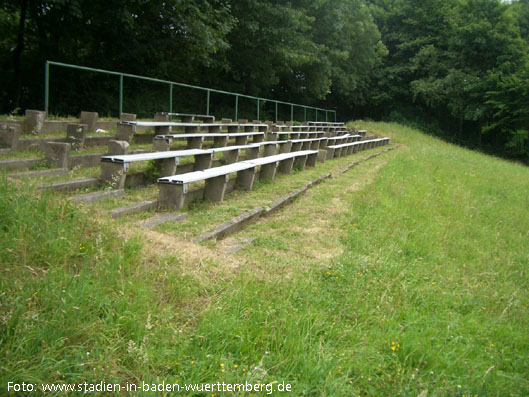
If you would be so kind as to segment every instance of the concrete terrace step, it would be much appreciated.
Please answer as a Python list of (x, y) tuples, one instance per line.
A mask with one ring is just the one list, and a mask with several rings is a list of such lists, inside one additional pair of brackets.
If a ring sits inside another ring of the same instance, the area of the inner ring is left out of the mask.
[(60, 191), (73, 191), (78, 189), (92, 187), (96, 185), (102, 181), (96, 178), (85, 178), (81, 179), (67, 181), (61, 181), (49, 183), (41, 184), (37, 188), (42, 190), (44, 189), (48, 189)]
[(28, 171), (24, 172), (12, 173), (7, 174), (8, 177), (13, 178), (23, 178), (34, 177), (39, 178), (37, 177), (59, 176), (64, 175), (68, 173), (68, 168), (56, 168), (54, 169), (50, 169), (34, 171)]
[(26, 159), (22, 159), (4, 160), (0, 161), (0, 169), (12, 170), (13, 169), (25, 169), (33, 167), (41, 164), (45, 160), (41, 158), (28, 158)]

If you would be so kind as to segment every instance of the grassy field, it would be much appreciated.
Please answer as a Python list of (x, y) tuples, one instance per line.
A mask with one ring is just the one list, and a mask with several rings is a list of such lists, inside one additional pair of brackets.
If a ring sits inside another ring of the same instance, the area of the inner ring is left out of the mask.
[[(0, 179), (0, 268), (2, 272), (0, 300), (0, 391), (5, 394), (8, 382), (52, 383), (101, 382), (255, 383), (288, 382), (293, 392), (273, 394), (324, 396), (378, 395), (443, 396), (529, 396), (529, 168), (465, 150), (399, 125), (357, 121), (353, 124), (402, 143), (400, 148), (363, 163), (316, 186), (285, 209), (248, 227), (242, 232), (217, 244), (192, 244), (183, 235), (180, 224), (143, 232), (133, 216), (129, 221), (96, 220), (90, 207), (75, 208), (62, 197), (34, 191), (16, 182)], [(231, 198), (223, 204), (202, 204), (191, 210), (187, 221), (193, 235), (211, 228), (212, 219), (224, 219)], [(281, 191), (265, 184), (249, 194), (234, 194), (234, 205), (242, 210), (262, 204), (264, 191)], [(236, 254), (224, 254), (223, 249), (246, 238), (254, 241)], [(317, 176), (334, 168), (331, 161), (313, 171)]]

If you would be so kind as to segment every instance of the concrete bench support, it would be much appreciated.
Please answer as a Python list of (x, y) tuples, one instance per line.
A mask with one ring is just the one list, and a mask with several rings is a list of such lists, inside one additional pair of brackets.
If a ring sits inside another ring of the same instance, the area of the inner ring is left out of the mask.
[[(136, 126), (134, 125), (124, 124), (118, 123), (117, 129), (116, 140), (129, 142), (129, 144), (132, 140), (132, 138), (136, 131)], [(90, 131), (89, 128), (88, 131)]]
[(169, 126), (155, 126), (154, 131), (155, 131), (155, 135), (166, 135), (171, 133), (171, 127)]
[(222, 175), (217, 177), (211, 178), (206, 180), (204, 191), (204, 199), (212, 202), (216, 202), (223, 201), (229, 179), (229, 175)]
[(302, 150), (303, 142), (293, 142), (291, 148), (291, 152), (299, 151)]
[(130, 146), (128, 142), (124, 141), (110, 140), (108, 144), (108, 154), (111, 155), (125, 155), (129, 153), (129, 150)]
[(318, 159), (318, 153), (316, 153), (307, 156), (306, 165), (307, 166), (311, 167), (315, 167)]
[(172, 143), (171, 139), (166, 138), (164, 139), (153, 139), (153, 149), (156, 151), (169, 151), (171, 147)]
[(128, 170), (128, 164), (115, 163), (109, 162), (101, 162), (101, 179), (109, 183), (113, 187), (117, 189), (123, 189), (125, 184), (126, 174)]
[(124, 113), (122, 113), (120, 119), (120, 121), (136, 121), (136, 114)]
[(193, 138), (188, 138), (187, 145), (187, 149), (201, 149), (204, 139), (203, 137), (195, 137)]
[(159, 204), (161, 208), (179, 209), (183, 207), (188, 188), (187, 184), (159, 184)]
[(254, 148), (250, 148), (246, 149), (246, 155), (247, 159), (255, 159), (259, 157), (260, 149), (260, 147), (252, 147)]
[(335, 150), (336, 149), (330, 148), (329, 147), (326, 149), (327, 155), (326, 160), (329, 160), (334, 158)]
[(87, 124), (82, 124), (72, 123), (67, 125), (67, 138), (71, 143), (74, 150), (79, 150), (83, 148), (85, 142), (87, 130)]
[(319, 150), (320, 145), (321, 141), (316, 140), (311, 142), (310, 147), (309, 149), (312, 150)]
[(294, 162), (294, 158), (289, 158), (291, 159), (288, 159), (281, 161), (278, 167), (278, 172), (284, 174), (291, 174)]
[(275, 144), (268, 144), (264, 145), (264, 155), (265, 157), (275, 155), (277, 152), (277, 145)]
[(69, 155), (71, 148), (71, 143), (49, 142), (44, 145), (45, 156), (46, 160), (60, 168), (68, 168), (69, 162)]
[(324, 163), (327, 157), (327, 150), (320, 149), (318, 153), (318, 161), (321, 161), (319, 162)]
[(295, 158), (294, 166), (299, 169), (302, 170), (304, 169), (307, 161), (307, 156), (299, 156)]
[(169, 116), (167, 113), (157, 112), (154, 116), (154, 120), (158, 122), (168, 122), (169, 120)]
[(24, 129), (26, 134), (31, 134), (38, 135), (43, 127), (46, 116), (46, 112), (42, 111), (32, 110), (25, 110), (25, 118)]
[(11, 126), (7, 125), (9, 126), (5, 126), (5, 130), (0, 132), (0, 141), (1, 141), (6, 144), (12, 149), (16, 149), (20, 138), (21, 133), (21, 129), (17, 126)]
[(283, 142), (285, 143), (280, 143), (279, 146), (279, 152), (280, 154), (285, 153), (289, 153), (294, 150), (292, 150), (292, 142), (288, 141)]
[(161, 177), (174, 175), (176, 172), (178, 162), (178, 158), (168, 158), (166, 159), (155, 160), (158, 163)]
[(217, 147), (226, 147), (228, 143), (228, 137), (226, 136), (223, 136), (219, 137), (214, 137), (214, 145)]
[(225, 151), (224, 153), (224, 157), (226, 161), (226, 164), (230, 164), (235, 163), (239, 161), (240, 154), (240, 150), (231, 150), (229, 151)]
[(237, 136), (235, 142), (236, 145), (247, 145), (248, 143), (248, 136)]
[(266, 179), (273, 180), (275, 176), (278, 166), (279, 162), (274, 162), (276, 163), (265, 164), (261, 166), (260, 174), (259, 176), (260, 180)]
[(95, 132), (96, 128), (96, 123), (98, 119), (98, 113), (96, 112), (90, 112), (82, 111), (80, 115), (80, 123), (82, 124), (86, 124), (87, 126), (87, 132)]
[(255, 178), (257, 171), (256, 167), (252, 168), (250, 168), (245, 170), (239, 171), (237, 174), (236, 184), (240, 189), (249, 191), (252, 187), (255, 180)]
[[(213, 153), (206, 153), (208, 154), (196, 155), (194, 156), (195, 160), (194, 167), (194, 171), (196, 171), (208, 169), (212, 167), (213, 157), (214, 157)], [(167, 176), (174, 175), (174, 173), (172, 174), (166, 174), (163, 176)]]

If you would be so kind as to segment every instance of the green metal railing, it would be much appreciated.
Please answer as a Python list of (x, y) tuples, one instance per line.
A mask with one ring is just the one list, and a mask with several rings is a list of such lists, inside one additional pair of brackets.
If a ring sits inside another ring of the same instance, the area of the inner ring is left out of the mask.
[(172, 112), (173, 102), (173, 87), (176, 86), (206, 91), (207, 100), (206, 101), (206, 114), (210, 115), (210, 94), (215, 93), (235, 96), (235, 115), (234, 119), (238, 120), (239, 102), (239, 98), (246, 98), (256, 100), (257, 105), (256, 112), (256, 119), (259, 121), (261, 101), (275, 103), (275, 121), (278, 121), (278, 104), (290, 106), (290, 112), (291, 120), (294, 121), (294, 107), (304, 108), (304, 121), (307, 121), (307, 109), (311, 109), (315, 111), (315, 121), (318, 121), (318, 112), (323, 112), (325, 121), (329, 121), (329, 114), (334, 114), (334, 121), (336, 121), (336, 111), (332, 110), (297, 104), (236, 93), (197, 86), (142, 76), (105, 70), (63, 63), (51, 61), (46, 61), (45, 66), (45, 81), (44, 104), (45, 111), (48, 112), (49, 108), (50, 76), (50, 65), (67, 68), (110, 75), (119, 76), (119, 117), (123, 112), (123, 83), (124, 77), (160, 83), (169, 85), (169, 112)]

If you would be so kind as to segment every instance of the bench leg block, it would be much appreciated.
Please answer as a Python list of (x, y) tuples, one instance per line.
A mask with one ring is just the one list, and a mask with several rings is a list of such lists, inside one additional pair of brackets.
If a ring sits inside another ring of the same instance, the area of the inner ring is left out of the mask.
[(206, 180), (204, 192), (204, 199), (212, 202), (216, 202), (223, 201), (229, 179), (229, 175), (222, 175), (217, 177)]
[(199, 137), (195, 138), (190, 138), (188, 139), (187, 148), (190, 149), (201, 149), (203, 141), (203, 138)]
[(101, 178), (113, 186), (117, 189), (123, 189), (125, 184), (126, 174), (125, 169), (123, 164), (118, 163), (106, 162), (101, 162)]
[(329, 148), (327, 148), (326, 153), (327, 151), (327, 155), (326, 160), (329, 160), (334, 158), (334, 155), (335, 149)]
[(225, 151), (224, 153), (224, 157), (226, 161), (226, 164), (232, 164), (238, 162), (240, 155), (240, 150), (231, 150), (229, 151)]
[(301, 170), (304, 170), (307, 160), (307, 155), (303, 155), (305, 156), (299, 156), (295, 158), (294, 167), (295, 167)]
[(156, 151), (169, 151), (171, 147), (171, 140), (161, 139), (153, 139), (153, 149)]
[(246, 149), (246, 155), (247, 159), (257, 159), (259, 156), (260, 148), (258, 147), (254, 147), (256, 148), (250, 148)]
[(166, 209), (179, 209), (183, 207), (185, 200), (185, 196), (187, 192), (187, 185), (165, 184), (159, 184), (159, 207)]
[(318, 154), (320, 153), (315, 153), (307, 156), (306, 166), (313, 167), (315, 167), (318, 159)]
[(281, 154), (286, 153), (290, 153), (292, 150), (292, 142), (286, 141), (288, 142), (282, 143), (280, 143), (279, 152)]
[[(116, 139), (117, 140), (121, 141), (125, 141), (129, 143), (131, 142), (134, 134), (135, 134), (136, 130), (136, 129), (135, 125), (122, 124), (118, 124), (117, 128)], [(88, 130), (91, 131), (93, 130)]]
[(292, 143), (291, 152), (300, 151), (302, 149), (303, 143), (301, 142), (295, 142), (297, 143)]
[(162, 177), (175, 175), (176, 173), (177, 166), (174, 158), (168, 158), (170, 159), (155, 160), (158, 162), (160, 171), (160, 176)]
[(261, 166), (261, 168), (259, 178), (261, 180), (267, 179), (272, 180), (274, 179), (278, 166), (277, 162), (273, 163), (267, 164)]
[(264, 148), (264, 156), (266, 157), (271, 156), (276, 154), (277, 150), (277, 149), (276, 145), (269, 144), (271, 145), (265, 145)]
[(237, 138), (236, 136), (235, 144), (238, 145), (247, 145), (248, 143), (248, 136), (238, 136)]
[(278, 136), (277, 132), (268, 132), (266, 135), (266, 139), (269, 141), (274, 141), (278, 140)]
[(213, 155), (212, 153), (206, 153), (208, 154), (196, 155), (194, 157), (195, 160), (194, 165), (194, 171), (196, 171), (208, 169), (212, 167)]
[(214, 137), (214, 145), (217, 147), (226, 147), (228, 143), (228, 137)]
[(317, 154), (318, 160), (319, 162), (324, 163), (327, 157), (327, 150), (320, 149), (318, 152), (318, 156)]
[(171, 127), (169, 126), (157, 126), (155, 128), (154, 127), (155, 135), (167, 135), (171, 133)]
[(250, 169), (239, 171), (237, 174), (236, 184), (241, 190), (245, 190), (249, 191), (252, 187), (255, 180), (256, 173), (257, 171), (255, 167)]
[(294, 159), (292, 158), (288, 159), (286, 159), (280, 162), (279, 166), (278, 167), (278, 172), (284, 174), (291, 174), (294, 162)]

